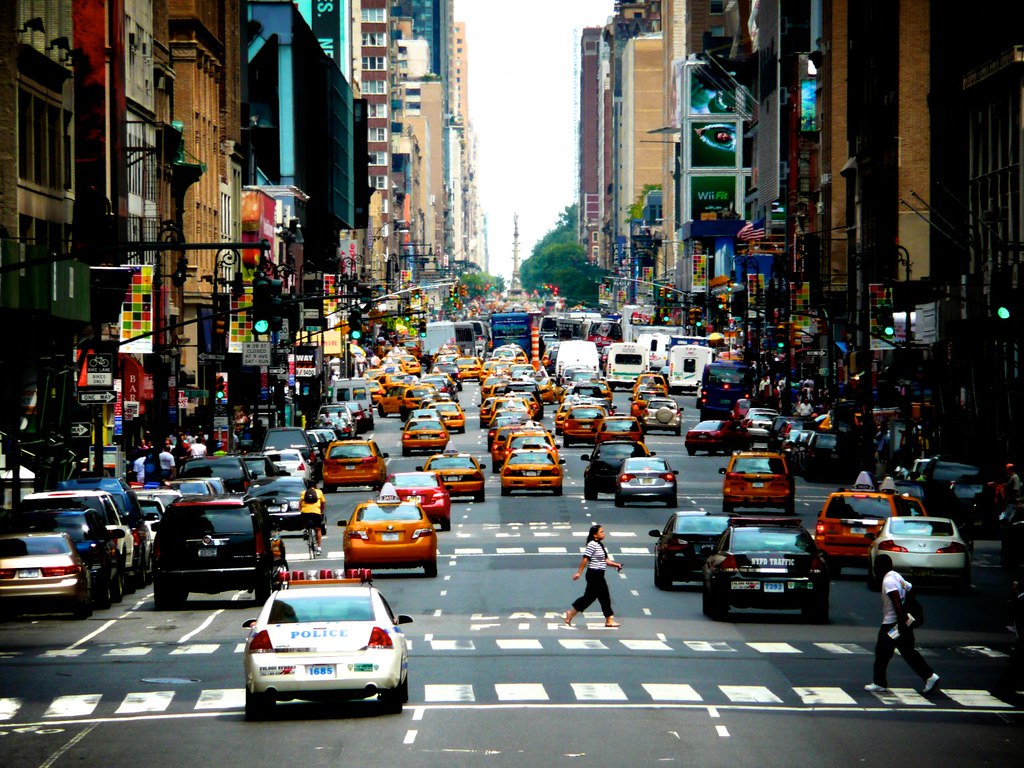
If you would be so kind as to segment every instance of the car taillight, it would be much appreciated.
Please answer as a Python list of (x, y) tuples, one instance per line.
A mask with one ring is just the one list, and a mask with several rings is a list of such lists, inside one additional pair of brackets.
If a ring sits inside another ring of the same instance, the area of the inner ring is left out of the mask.
[(265, 541), (261, 532), (257, 532), (255, 539), (255, 554), (258, 559), (262, 558), (265, 555), (266, 551)]
[(360, 463), (365, 464), (371, 464), (375, 462), (375, 458), (372, 456), (362, 458)]
[(663, 479), (667, 481), (672, 481), (675, 479), (675, 475), (671, 473), (663, 473), (659, 476)]
[(438, 490), (433, 492), (433, 497), (432, 495), (433, 500), (440, 500), (444, 498), (444, 492), (440, 490)]
[(0, 569), (0, 579), (14, 579), (18, 569), (8, 568), (6, 569)]
[(250, 653), (262, 653), (273, 652), (274, 650), (268, 631), (264, 629), (254, 635), (249, 644), (249, 649)]
[(305, 466), (301, 461), (297, 468), (300, 471), (305, 471)]
[(739, 480), (743, 477), (740, 473), (728, 472), (725, 476), (726, 480), (730, 480), (734, 481)]
[(809, 572), (817, 574), (824, 572), (825, 565), (823, 561), (820, 557), (816, 556), (811, 559), (809, 568)]
[(908, 552), (909, 550), (891, 540), (884, 540), (878, 544), (877, 550), (896, 552)]
[(132, 532), (133, 542), (135, 547), (141, 546), (141, 538), (140, 533), (138, 529), (133, 529)]
[(635, 475), (625, 473), (620, 475), (619, 475), (618, 479), (620, 483), (630, 482), (634, 479)]
[(418, 538), (426, 536), (433, 535), (434, 531), (433, 527), (428, 528), (422, 528), (414, 530), (411, 537), (414, 540)]
[(826, 530), (825, 524), (819, 521), (816, 525), (815, 530), (816, 534), (824, 534)]
[(673, 551), (686, 549), (689, 545), (688, 541), (679, 537), (675, 537), (669, 541), (666, 548)]
[(357, 538), (364, 540), (368, 540), (368, 535), (367, 531), (363, 530), (350, 530), (345, 533), (350, 539)]
[(716, 568), (720, 571), (727, 572), (734, 572), (738, 571), (738, 563), (733, 555), (726, 555)]
[(372, 630), (370, 636), (369, 641), (366, 647), (369, 649), (389, 649), (393, 648), (393, 642), (389, 634), (382, 628), (375, 626)]
[(77, 565), (69, 565), (67, 566), (43, 567), (41, 570), (43, 577), (54, 577), (74, 575), (81, 571), (81, 566)]
[(937, 549), (937, 553), (947, 554), (960, 553), (965, 553), (967, 550), (965, 546), (958, 542), (952, 542), (948, 545)]

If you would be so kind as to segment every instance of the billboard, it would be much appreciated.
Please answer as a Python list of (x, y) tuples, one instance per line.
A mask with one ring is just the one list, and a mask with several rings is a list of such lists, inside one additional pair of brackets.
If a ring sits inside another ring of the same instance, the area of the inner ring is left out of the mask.
[(710, 167), (733, 168), (737, 167), (737, 124), (729, 122), (699, 122), (695, 121), (690, 123), (690, 163), (691, 167)]
[(726, 88), (711, 75), (709, 68), (706, 64), (702, 66), (691, 67), (690, 90), (690, 115), (722, 115), (735, 113), (735, 91)]
[(693, 176), (690, 180), (690, 218), (694, 220), (700, 220), (703, 214), (714, 214), (723, 213), (733, 210), (737, 210), (736, 191), (736, 176)]

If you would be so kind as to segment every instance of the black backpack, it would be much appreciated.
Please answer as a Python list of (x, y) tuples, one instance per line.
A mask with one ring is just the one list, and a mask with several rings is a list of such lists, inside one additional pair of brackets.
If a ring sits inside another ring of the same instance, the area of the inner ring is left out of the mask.
[(304, 503), (309, 504), (313, 504), (318, 503), (319, 499), (316, 490), (312, 488), (308, 488), (304, 493), (303, 499)]

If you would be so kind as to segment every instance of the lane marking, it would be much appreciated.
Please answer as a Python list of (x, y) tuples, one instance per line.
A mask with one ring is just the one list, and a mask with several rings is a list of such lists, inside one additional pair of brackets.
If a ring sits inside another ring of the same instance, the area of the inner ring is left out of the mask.
[(713, 719), (721, 718), (717, 707), (708, 707), (707, 709), (709, 717)]
[(497, 697), (501, 701), (548, 701), (549, 697), (542, 683), (533, 683), (503, 684), (499, 683), (494, 686)]
[(730, 735), (726, 726), (722, 725), (715, 725), (716, 731), (719, 737), (728, 738)]
[(685, 684), (645, 683), (641, 685), (648, 693), (654, 701), (672, 701), (699, 702), (703, 700), (702, 698), (691, 685)]
[(419, 721), (423, 719), (424, 713), (424, 707), (420, 706), (415, 708), (411, 719), (414, 721)]
[(413, 744), (419, 731), (415, 730), (408, 730), (404, 738), (403, 744)]
[(22, 704), (22, 700), (15, 698), (0, 698), (0, 721), (10, 720), (16, 715)]
[(729, 699), (732, 703), (757, 703), (761, 704), (770, 703), (782, 703), (782, 700), (764, 686), (719, 685), (718, 687)]
[(475, 696), (472, 685), (459, 684), (449, 685), (428, 684), (424, 686), (424, 698), (425, 702), (471, 702), (475, 701)]
[(622, 689), (618, 684), (612, 683), (572, 683), (571, 686), (577, 699), (583, 701), (626, 701), (627, 697)]
[[(80, 645), (90, 640), (115, 624), (117, 620), (111, 619), (92, 632), (83, 637), (77, 641), (68, 646), (63, 650), (71, 650), (76, 648)], [(123, 616), (119, 618), (125, 618)]]
[(206, 689), (202, 691), (194, 708), (196, 710), (214, 710), (239, 709), (244, 707), (245, 688), (233, 688), (231, 689)]
[(856, 701), (842, 689), (837, 687), (794, 687), (793, 689), (800, 697), (804, 704), (811, 705), (855, 705)]
[(164, 712), (172, 702), (174, 695), (174, 691), (154, 691), (150, 692), (138, 692), (128, 693), (114, 714), (131, 714), (153, 712)]
[(950, 689), (940, 688), (941, 692), (954, 701), (966, 707), (977, 708), (1012, 708), (1012, 705), (997, 698), (988, 691), (972, 689)]
[(503, 650), (542, 650), (543, 648), (539, 639), (522, 638), (520, 639), (498, 639), (495, 641), (499, 648)]
[(224, 609), (217, 609), (206, 618), (197, 628), (181, 637), (177, 642), (181, 644), (187, 643), (190, 639), (205, 629), (209, 627), (219, 614), (223, 613)]
[(101, 698), (101, 694), (85, 694), (83, 695), (66, 695), (55, 698), (42, 717), (46, 718), (67, 717), (82, 717), (91, 715)]
[(802, 652), (790, 644), (785, 642), (749, 642), (745, 644), (754, 650), (764, 654), (776, 653), (793, 654), (800, 654)]
[(44, 762), (40, 764), (39, 768), (49, 768), (67, 752), (71, 748), (83, 739), (95, 728), (97, 724), (91, 724), (73, 737), (61, 747), (47, 758)]

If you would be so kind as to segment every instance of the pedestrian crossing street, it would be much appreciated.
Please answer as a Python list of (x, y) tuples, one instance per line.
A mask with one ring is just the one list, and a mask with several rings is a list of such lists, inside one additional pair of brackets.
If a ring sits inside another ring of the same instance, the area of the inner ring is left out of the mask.
[[(671, 653), (676, 658), (698, 658), (725, 654), (732, 658), (752, 658), (783, 655), (819, 658), (873, 654), (873, 647), (847, 642), (752, 642), (697, 639), (670, 639), (661, 634), (647, 638), (621, 637), (622, 630), (605, 628), (601, 615), (588, 613), (577, 619), (578, 630), (563, 627), (558, 613), (541, 617), (553, 634), (545, 637), (502, 637), (482, 633), (502, 626), (498, 616), (474, 615), (470, 629), (482, 631), (475, 637), (444, 638), (429, 634), (419, 637), (406, 637), (411, 652), (458, 652), (507, 653), (543, 652), (547, 653), (628, 652), (648, 654)], [(0, 650), (0, 660), (23, 659), (52, 660), (105, 658), (110, 660), (140, 658), (203, 656), (243, 654), (245, 643), (240, 641), (225, 643), (214, 642), (196, 643), (120, 645), (93, 645), (62, 649), (48, 649), (42, 652), (9, 650)], [(1003, 660), (1008, 656), (1005, 652), (985, 646), (955, 646), (943, 648), (919, 647), (921, 654), (930, 657), (950, 657)], [(510, 621), (524, 621), (523, 630), (538, 616), (524, 613), (508, 617)], [(594, 631), (598, 636), (582, 635), (579, 630)]]
[[(410, 706), (535, 703), (563, 704), (737, 707), (789, 707), (849, 709), (887, 708), (946, 711), (951, 709), (1002, 711), (1015, 710), (1013, 705), (982, 689), (941, 689), (926, 696), (911, 688), (894, 688), (882, 693), (869, 693), (859, 689), (834, 686), (778, 686), (672, 682), (626, 683), (580, 681), (567, 683), (509, 682), (482, 685), (451, 683), (412, 685)], [(167, 714), (227, 712), (244, 708), (244, 688), (141, 691), (116, 696), (94, 693), (61, 695), (45, 702), (22, 698), (0, 698), (0, 728), (6, 723), (51, 722)]]

